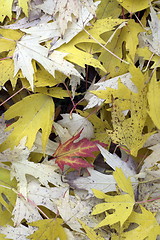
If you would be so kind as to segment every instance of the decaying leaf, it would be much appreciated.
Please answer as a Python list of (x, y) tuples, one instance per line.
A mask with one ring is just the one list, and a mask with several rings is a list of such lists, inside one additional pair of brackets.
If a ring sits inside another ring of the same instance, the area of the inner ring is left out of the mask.
[(113, 131), (109, 130), (107, 131), (111, 138), (114, 143), (125, 145), (130, 151), (131, 155), (136, 156), (139, 149), (143, 147), (144, 144), (147, 139), (151, 134), (151, 133), (146, 134), (142, 134), (147, 115), (147, 105), (146, 92), (146, 88), (145, 88), (138, 93), (131, 93), (131, 98), (130, 107), (131, 117), (125, 119), (125, 116), (121, 109), (119, 105), (119, 101), (114, 99), (112, 111), (112, 115)]

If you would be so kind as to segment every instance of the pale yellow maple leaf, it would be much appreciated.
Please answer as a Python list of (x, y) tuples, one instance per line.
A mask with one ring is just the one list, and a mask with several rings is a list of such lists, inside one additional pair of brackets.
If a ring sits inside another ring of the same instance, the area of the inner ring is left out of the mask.
[(159, 119), (160, 113), (160, 103), (159, 99), (160, 87), (160, 83), (158, 80), (157, 82), (156, 74), (156, 70), (153, 75), (149, 84), (149, 87), (147, 95), (148, 100), (149, 104), (149, 108), (148, 112), (152, 120), (158, 129), (160, 129), (160, 117)]
[(149, 7), (151, 2), (154, 0), (117, 0), (121, 6), (128, 10), (130, 13), (134, 13), (140, 11)]
[[(1, 0), (0, 15), (0, 22), (2, 22), (7, 15), (11, 20), (12, 14), (12, 10), (13, 2), (15, 1), (11, 0)], [(28, 16), (28, 4), (29, 0), (18, 0), (18, 6), (21, 7), (26, 16)]]
[[(135, 205), (134, 194), (133, 189), (130, 180), (126, 178), (121, 169), (116, 168), (116, 169), (114, 173), (114, 177), (117, 183), (118, 187), (122, 189), (123, 191), (127, 193), (128, 194), (125, 194), (113, 196), (108, 195), (102, 192), (95, 189), (93, 189), (94, 194), (97, 198), (104, 199), (106, 203), (101, 203), (96, 205), (93, 209), (92, 215), (101, 214), (99, 213), (105, 212), (106, 216), (105, 219), (100, 222), (95, 228), (98, 228), (103, 226), (115, 224), (115, 223), (120, 222), (121, 227), (130, 215), (133, 209), (134, 203)], [(114, 209), (114, 212), (110, 213), (106, 211), (111, 209)]]
[(136, 156), (139, 149), (142, 148), (147, 139), (151, 134), (152, 133), (142, 134), (146, 119), (147, 115), (147, 107), (146, 88), (144, 88), (138, 93), (131, 93), (131, 98), (130, 107), (131, 117), (130, 117), (126, 119), (124, 114), (121, 109), (120, 104), (118, 99), (113, 101), (112, 114), (112, 116), (113, 130), (107, 130), (107, 132), (112, 139), (113, 142), (118, 144), (125, 145), (130, 151), (131, 155)]
[[(115, 34), (112, 40), (109, 43), (108, 41), (111, 36), (112, 33), (110, 33), (106, 34), (103, 38), (107, 43), (106, 47), (113, 53), (120, 58), (124, 60), (126, 59), (126, 54), (128, 51), (128, 56), (133, 60), (134, 60), (135, 54), (137, 48), (138, 42), (138, 34), (143, 31), (144, 31), (142, 27), (137, 23), (136, 24), (134, 20), (130, 19), (129, 21), (128, 19), (127, 25), (121, 29), (118, 29), (118, 30)], [(129, 67), (129, 65), (125, 63), (120, 61), (119, 59), (114, 57), (114, 55), (108, 52), (103, 49), (99, 57), (99, 61), (103, 63), (103, 65), (109, 74), (109, 78), (115, 77), (123, 74), (127, 72)], [(106, 59), (110, 59), (107, 62)]]
[(68, 239), (64, 229), (62, 226), (63, 222), (63, 220), (59, 218), (54, 218), (56, 219), (45, 219), (30, 223), (29, 225), (31, 226), (38, 227), (38, 231), (37, 229), (32, 235), (28, 236), (29, 239), (33, 240), (40, 239), (38, 240), (50, 239), (55, 240), (59, 239), (62, 240), (66, 240)]
[(91, 240), (105, 240), (105, 239), (95, 232), (94, 229), (93, 229), (88, 226), (83, 222), (80, 220), (79, 221), (86, 233), (87, 237)]
[(10, 59), (10, 57), (12, 58), (16, 45), (17, 40), (19, 40), (24, 34), (20, 32), (15, 30), (5, 29), (0, 29), (0, 52), (6, 52), (6, 57), (8, 57), (8, 59), (4, 59), (1, 61), (0, 62), (0, 69), (1, 67), (0, 76), (0, 85), (3, 86), (7, 80), (8, 82), (9, 78), (13, 87), (16, 85), (17, 80), (19, 76), (19, 72), (18, 74), (14, 76), (14, 63), (13, 59)]
[(52, 98), (48, 96), (38, 93), (40, 94), (36, 94), (25, 97), (24, 99), (18, 102), (9, 108), (5, 113), (5, 119), (9, 119), (14, 118), (18, 116), (19, 118), (18, 120), (9, 126), (6, 130), (11, 131), (9, 130), (13, 130), (5, 141), (1, 144), (0, 149), (1, 147), (1, 151), (8, 148), (12, 148), (17, 145), (18, 145), (21, 139), (25, 136), (27, 136), (26, 147), (31, 148), (35, 140), (37, 132), (41, 129), (42, 131), (42, 141), (43, 151), (44, 151), (46, 146), (51, 129), (53, 120), (54, 112), (54, 104)]
[(138, 225), (138, 227), (136, 227), (132, 230), (123, 232), (122, 236), (122, 240), (123, 238), (129, 240), (127, 239), (142, 240), (146, 239), (151, 240), (156, 240), (158, 235), (160, 235), (160, 226), (157, 221), (153, 213), (147, 210), (141, 206), (141, 212), (143, 213), (138, 213), (133, 211), (131, 215), (129, 217), (126, 222), (127, 225), (126, 226), (128, 229), (128, 223), (134, 224), (133, 223), (139, 224)]

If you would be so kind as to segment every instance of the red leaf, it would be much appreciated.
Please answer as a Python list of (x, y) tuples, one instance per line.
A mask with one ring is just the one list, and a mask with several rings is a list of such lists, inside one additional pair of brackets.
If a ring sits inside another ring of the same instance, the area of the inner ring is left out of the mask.
[(53, 155), (53, 159), (56, 159), (56, 161), (55, 161), (61, 169), (62, 170), (64, 169), (64, 165), (67, 165), (75, 169), (78, 169), (83, 167), (85, 168), (89, 167), (93, 167), (94, 166), (81, 158), (83, 157), (95, 157), (92, 152), (97, 151), (99, 151), (98, 147), (95, 145), (98, 143), (102, 145), (99, 141), (91, 141), (86, 138), (79, 140), (81, 141), (75, 142), (73, 142), (79, 138), (82, 131), (82, 129), (78, 134), (74, 136), (64, 143), (59, 145), (54, 154)]

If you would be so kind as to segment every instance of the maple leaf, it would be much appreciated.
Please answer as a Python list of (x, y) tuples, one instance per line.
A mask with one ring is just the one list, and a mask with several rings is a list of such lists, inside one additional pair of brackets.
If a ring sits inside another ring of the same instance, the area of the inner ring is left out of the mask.
[[(130, 104), (131, 117), (126, 119), (124, 113), (122, 112), (121, 105), (121, 101), (118, 99), (115, 100), (113, 104), (112, 118), (113, 128), (115, 130), (107, 130), (107, 132), (112, 139), (113, 142), (119, 144), (125, 145), (130, 151), (131, 155), (136, 156), (139, 149), (143, 147), (144, 144), (147, 139), (151, 134), (152, 133), (149, 133), (143, 134), (143, 130), (145, 123), (147, 115), (147, 110), (146, 87), (143, 88), (145, 89), (143, 89), (137, 93), (131, 93)], [(128, 105), (127, 108), (128, 110)]]
[(67, 62), (64, 58), (67, 54), (68, 53), (58, 52), (60, 51), (55, 51), (49, 55), (49, 50), (45, 47), (39, 44), (40, 40), (39, 37), (35, 37), (28, 35), (24, 35), (17, 43), (17, 45), (14, 54), (13, 53), (13, 58), (15, 66), (15, 75), (17, 74), (20, 69), (21, 69), (23, 74), (27, 79), (30, 83), (32, 90), (34, 85), (33, 82), (33, 78), (34, 70), (32, 64), (32, 59), (33, 59), (40, 63), (51, 75), (55, 76), (55, 71), (59, 71), (64, 73), (65, 75), (69, 76), (72, 74), (81, 77), (81, 76), (71, 63)]
[(89, 11), (91, 15), (92, 13), (92, 18), (95, 13), (98, 3), (93, 2), (93, 0), (87, 1), (89, 0), (78, 1), (80, 0), (46, 0), (44, 3), (39, 5), (38, 7), (48, 14), (52, 15), (56, 18), (62, 35), (64, 35), (65, 31), (67, 28), (69, 22), (71, 22), (79, 20), (79, 19), (86, 10), (85, 8), (88, 8), (88, 13)]
[[(111, 225), (120, 222), (121, 226), (123, 225), (126, 220), (130, 215), (132, 212), (133, 207), (135, 202), (134, 199), (134, 194), (132, 186), (130, 180), (126, 178), (121, 169), (116, 168), (116, 170), (113, 174), (119, 188), (120, 188), (125, 192), (128, 194), (124, 194), (115, 196), (111, 196), (104, 193), (100, 191), (93, 189), (93, 191), (96, 197), (100, 199), (105, 199), (105, 203), (101, 203), (96, 205), (93, 210), (92, 215), (95, 215), (103, 212), (107, 213), (105, 219), (100, 222), (96, 227), (97, 228), (107, 225)], [(107, 210), (110, 210), (108, 209), (112, 209), (116, 210), (112, 213), (108, 214)]]
[(160, 111), (159, 94), (160, 90), (160, 84), (158, 80), (157, 82), (156, 73), (155, 71), (154, 73), (151, 80), (149, 84), (149, 87), (147, 95), (149, 105), (149, 109), (148, 112), (152, 120), (158, 129), (160, 129), (160, 121), (159, 117)]
[(87, 237), (91, 240), (105, 240), (105, 238), (101, 237), (99, 234), (94, 231), (94, 229), (93, 229), (88, 226), (83, 222), (80, 220), (78, 220), (81, 224), (86, 233)]
[(40, 228), (37, 230), (31, 235), (27, 238), (34, 240), (37, 239), (41, 240), (48, 239), (56, 240), (58, 239), (62, 240), (66, 240), (68, 239), (64, 229), (62, 226), (63, 222), (63, 220), (59, 218), (54, 218), (56, 219), (45, 219), (30, 223), (29, 225)]
[[(35, 94), (26, 97), (9, 108), (5, 113), (5, 119), (9, 119), (14, 118), (19, 115), (19, 119), (8, 127), (7, 129), (8, 131), (13, 129), (13, 130), (6, 140), (1, 145), (1, 151), (8, 148), (12, 148), (17, 145), (18, 145), (21, 139), (25, 136), (27, 136), (26, 147), (27, 145), (30, 149), (35, 141), (36, 135), (39, 129), (42, 129), (42, 141), (43, 151), (45, 149), (51, 129), (52, 125), (52, 120), (54, 113), (54, 104), (51, 98), (48, 96), (41, 94)], [(45, 117), (45, 123), (43, 120)]]
[(53, 159), (56, 159), (55, 164), (56, 162), (61, 169), (62, 170), (64, 169), (64, 165), (67, 165), (73, 168), (78, 169), (82, 167), (86, 168), (89, 167), (93, 167), (92, 164), (91, 164), (81, 158), (84, 157), (95, 157), (92, 153), (92, 152), (97, 151), (99, 151), (97, 145), (96, 147), (96, 143), (98, 143), (98, 141), (91, 141), (86, 138), (79, 140), (81, 141), (75, 142), (78, 138), (79, 138), (82, 131), (82, 129), (79, 133), (71, 138), (63, 144), (60, 143), (60, 144), (57, 149), (53, 155)]
[(149, 240), (158, 239), (157, 236), (160, 235), (160, 226), (157, 221), (153, 213), (149, 211), (147, 211), (144, 207), (140, 206), (142, 213), (138, 213), (133, 211), (127, 220), (126, 223), (131, 223), (131, 224), (135, 223), (139, 226), (130, 231), (124, 232), (122, 235), (122, 239), (129, 239), (142, 240), (147, 239)]
[[(12, 10), (13, 0), (5, 1), (7, 0), (1, 0), (0, 16), (0, 22), (2, 22), (7, 15), (11, 20), (12, 14)], [(24, 15), (28, 15), (28, 1), (30, 0), (21, 1), (23, 0), (18, 0), (18, 4), (20, 8), (21, 7), (22, 8), (24, 13), (26, 14)]]
[(28, 239), (27, 236), (31, 235), (35, 231), (34, 227), (30, 226), (27, 227), (21, 224), (19, 226), (15, 227), (7, 225), (8, 226), (2, 227), (1, 225), (0, 230), (0, 232), (6, 236), (3, 238), (1, 237), (1, 233), (0, 235), (0, 239), (3, 240), (8, 240), (12, 239), (13, 240), (17, 240), (19, 239), (24, 240)]
[(128, 10), (131, 13), (137, 12), (149, 7), (150, 6), (150, 2), (152, 2), (152, 0), (142, 0), (144, 1), (134, 0), (135, 1), (131, 0), (117, 0), (121, 6)]
[[(138, 43), (138, 34), (143, 31), (142, 27), (138, 24), (132, 19), (130, 19), (127, 24), (126, 26), (121, 29), (118, 29), (117, 31), (113, 37), (112, 41), (109, 41), (110, 35), (111, 34), (106, 35), (105, 40), (108, 41), (107, 48), (114, 54), (119, 57), (124, 59), (127, 51), (128, 53), (129, 51), (129, 55), (132, 60), (134, 59), (136, 50)], [(109, 78), (114, 77), (127, 73), (129, 65), (121, 61), (109, 52), (107, 51), (101, 51), (101, 53), (98, 59), (99, 61), (103, 63), (103, 65), (109, 74)], [(106, 61), (106, 59), (110, 59), (110, 61)], [(124, 47), (124, 43), (125, 41), (125, 45)]]
[(98, 199), (93, 198), (85, 199), (85, 201), (80, 199), (81, 198), (77, 198), (77, 196), (73, 196), (69, 194), (69, 188), (68, 191), (65, 192), (64, 196), (60, 198), (61, 199), (57, 201), (57, 207), (59, 214), (66, 224), (73, 230), (78, 232), (82, 232), (80, 223), (77, 220), (77, 219), (82, 220), (86, 223), (89, 223), (89, 226), (91, 226), (95, 223), (95, 219), (94, 217), (90, 215), (90, 213), (94, 205), (100, 202), (100, 200)]

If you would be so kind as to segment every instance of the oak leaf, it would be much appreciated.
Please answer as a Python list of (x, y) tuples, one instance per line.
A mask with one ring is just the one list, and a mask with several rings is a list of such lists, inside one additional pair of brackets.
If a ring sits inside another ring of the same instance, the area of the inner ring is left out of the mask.
[(82, 129), (78, 134), (74, 136), (64, 143), (59, 145), (57, 149), (53, 155), (53, 159), (56, 159), (55, 164), (56, 162), (61, 169), (62, 170), (64, 169), (64, 165), (67, 165), (73, 168), (78, 169), (83, 167), (85, 168), (89, 167), (93, 167), (92, 164), (91, 164), (81, 158), (84, 157), (95, 157), (92, 152), (97, 151), (98, 151), (98, 146), (97, 148), (96, 143), (98, 143), (98, 141), (91, 141), (86, 138), (79, 140), (81, 141), (75, 142), (78, 138), (79, 138), (82, 131)]

